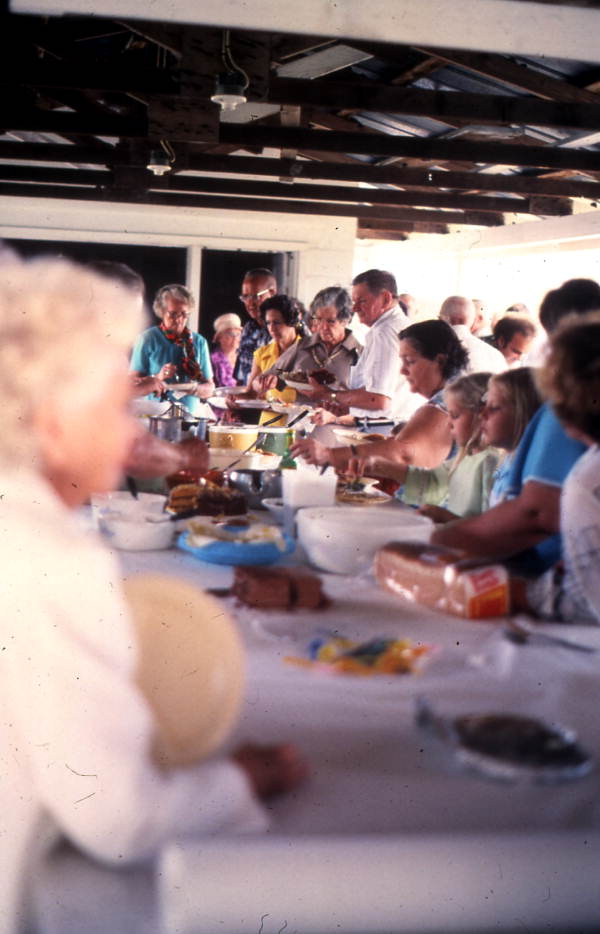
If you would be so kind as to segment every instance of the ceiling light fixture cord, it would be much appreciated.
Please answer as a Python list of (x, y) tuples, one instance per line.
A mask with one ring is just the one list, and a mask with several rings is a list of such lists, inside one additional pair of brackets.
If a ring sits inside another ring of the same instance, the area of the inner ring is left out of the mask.
[(246, 90), (249, 85), (249, 78), (247, 74), (240, 66), (236, 64), (231, 53), (230, 40), (230, 30), (224, 30), (222, 44), (222, 59), (224, 64), (227, 69), (241, 75), (244, 80), (243, 90)]

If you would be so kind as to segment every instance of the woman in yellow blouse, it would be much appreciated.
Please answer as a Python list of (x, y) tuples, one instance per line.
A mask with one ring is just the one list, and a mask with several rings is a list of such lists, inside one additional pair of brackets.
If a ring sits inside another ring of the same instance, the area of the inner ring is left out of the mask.
[[(287, 387), (282, 389), (266, 388), (265, 379), (270, 383), (270, 378), (264, 378), (263, 374), (270, 369), (281, 354), (301, 338), (301, 325), (303, 309), (301, 304), (297, 299), (280, 294), (268, 298), (261, 306), (261, 312), (272, 340), (267, 344), (257, 349), (254, 354), (252, 368), (248, 382), (247, 389), (250, 394), (264, 395), (270, 401), (294, 402), (296, 398), (296, 391)], [(273, 413), (266, 410), (261, 414), (261, 423), (273, 417)], [(286, 416), (282, 416), (281, 424), (285, 424)]]

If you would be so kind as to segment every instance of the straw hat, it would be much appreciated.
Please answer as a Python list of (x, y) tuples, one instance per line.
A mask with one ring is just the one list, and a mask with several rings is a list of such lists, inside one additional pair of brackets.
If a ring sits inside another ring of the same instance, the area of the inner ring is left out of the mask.
[(215, 335), (224, 330), (229, 329), (237, 329), (241, 330), (242, 326), (240, 317), (235, 313), (226, 313), (216, 318), (214, 322), (214, 327)]

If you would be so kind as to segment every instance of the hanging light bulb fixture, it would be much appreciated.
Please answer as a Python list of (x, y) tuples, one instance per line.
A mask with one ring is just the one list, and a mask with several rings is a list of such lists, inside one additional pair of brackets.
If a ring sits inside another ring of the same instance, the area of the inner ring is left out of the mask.
[(211, 97), (211, 101), (220, 105), (222, 111), (233, 111), (240, 104), (246, 103), (247, 99), (245, 92), (249, 85), (248, 75), (235, 62), (232, 56), (230, 46), (230, 30), (225, 30), (223, 34), (221, 56), (223, 71), (217, 74), (215, 82), (215, 92)]
[(171, 171), (172, 165), (175, 161), (175, 154), (170, 144), (165, 140), (160, 140), (160, 148), (151, 149), (148, 161), (146, 168), (158, 177), (166, 174)]

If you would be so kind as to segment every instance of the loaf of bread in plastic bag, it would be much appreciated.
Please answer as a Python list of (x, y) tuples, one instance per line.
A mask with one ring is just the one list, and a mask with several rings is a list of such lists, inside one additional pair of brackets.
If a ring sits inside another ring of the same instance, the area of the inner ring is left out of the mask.
[(482, 564), (480, 559), (474, 559), (463, 552), (455, 549), (416, 542), (391, 542), (379, 549), (375, 555), (374, 570), (377, 581), (387, 590), (410, 600), (447, 613), (468, 618), (485, 618), (505, 615), (510, 612), (510, 598), (509, 577), (506, 568), (498, 564)]

